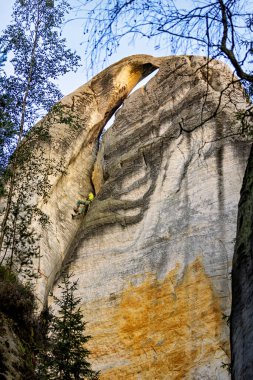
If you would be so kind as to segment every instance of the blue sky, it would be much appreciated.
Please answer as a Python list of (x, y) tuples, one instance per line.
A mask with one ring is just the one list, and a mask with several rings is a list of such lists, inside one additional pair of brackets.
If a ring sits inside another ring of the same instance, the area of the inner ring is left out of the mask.
[[(71, 92), (83, 84), (86, 83), (89, 78), (87, 76), (87, 62), (85, 58), (84, 47), (81, 45), (84, 40), (83, 29), (84, 20), (77, 19), (71, 22), (67, 22), (63, 29), (63, 34), (67, 41), (69, 47), (76, 51), (82, 57), (82, 65), (76, 73), (71, 72), (60, 78), (57, 82), (61, 91), (65, 95)], [(108, 66), (113, 63), (127, 56), (134, 54), (147, 54), (159, 56), (160, 55), (167, 54), (159, 50), (158, 52), (154, 50), (153, 45), (150, 45), (148, 41), (143, 40), (137, 44), (133, 45), (126, 40), (125, 40), (118, 49), (117, 54), (114, 54), (108, 61)], [(4, 29), (6, 25), (10, 22), (11, 18), (12, 7), (15, 1), (13, 0), (0, 0), (0, 30)], [(80, 0), (70, 0), (71, 7), (74, 7), (80, 5)], [(81, 14), (73, 10), (71, 15), (68, 16), (71, 18), (80, 17)], [(102, 64), (99, 70), (100, 71), (103, 69)]]

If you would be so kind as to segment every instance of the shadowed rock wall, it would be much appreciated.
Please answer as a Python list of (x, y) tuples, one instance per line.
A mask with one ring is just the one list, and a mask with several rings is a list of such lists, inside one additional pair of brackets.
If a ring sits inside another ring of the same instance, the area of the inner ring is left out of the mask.
[(232, 362), (232, 380), (242, 379), (249, 380), (253, 378), (253, 330), (252, 326), (253, 316), (253, 303), (252, 299), (253, 291), (253, 240), (252, 238), (253, 226), (253, 151), (252, 148), (243, 182), (238, 210), (237, 232), (235, 250), (233, 261), (232, 286), (233, 297), (231, 319), (231, 340)]

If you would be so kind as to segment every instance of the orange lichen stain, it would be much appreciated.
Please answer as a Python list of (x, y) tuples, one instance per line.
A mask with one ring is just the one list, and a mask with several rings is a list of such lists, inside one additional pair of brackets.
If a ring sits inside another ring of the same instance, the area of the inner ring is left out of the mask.
[[(223, 323), (218, 299), (214, 294), (211, 282), (204, 270), (201, 259), (197, 258), (194, 262), (187, 266), (182, 278), (178, 280), (178, 266), (170, 272), (163, 281), (157, 281), (153, 275), (148, 275), (143, 283), (137, 286), (129, 285), (122, 294), (114, 311), (106, 305), (103, 310), (104, 322), (100, 320), (95, 332), (93, 349), (97, 348), (96, 352), (92, 351), (98, 358), (104, 357), (103, 368), (100, 376), (102, 380), (134, 379), (138, 380), (165, 379), (177, 380), (187, 378), (187, 373), (193, 368), (207, 364), (221, 348), (225, 342), (221, 342), (221, 330)], [(94, 333), (93, 328), (90, 333)]]

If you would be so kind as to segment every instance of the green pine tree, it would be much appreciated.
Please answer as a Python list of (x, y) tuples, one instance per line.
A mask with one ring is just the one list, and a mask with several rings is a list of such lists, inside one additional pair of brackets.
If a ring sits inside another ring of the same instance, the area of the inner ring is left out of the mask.
[[(41, 224), (48, 222), (47, 216), (41, 213), (34, 200), (38, 194), (45, 196), (48, 190), (48, 177), (52, 172), (52, 164), (49, 159), (44, 156), (42, 142), (50, 142), (50, 135), (48, 131), (49, 115), (33, 133), (29, 133), (31, 128), (45, 113), (49, 111), (62, 96), (56, 84), (55, 80), (69, 71), (74, 70), (78, 67), (79, 57), (67, 47), (66, 41), (61, 35), (61, 30), (70, 8), (68, 0), (15, 0), (13, 8), (12, 19), (10, 23), (0, 35), (0, 190), (2, 213), (0, 232), (0, 263), (26, 278), (30, 279), (35, 276), (34, 263), (39, 256), (39, 238), (33, 229), (33, 223), (35, 219)], [(4, 61), (7, 57), (13, 69), (11, 73), (5, 72)], [(53, 114), (59, 118), (59, 110)], [(35, 154), (36, 149), (39, 154)]]
[(61, 298), (54, 297), (55, 303), (59, 309), (57, 315), (52, 315), (49, 324), (45, 351), (38, 360), (38, 378), (42, 380), (50, 379), (51, 380), (62, 379), (60, 380), (98, 379), (98, 373), (91, 369), (91, 364), (88, 362), (89, 350), (84, 346), (91, 337), (84, 335), (85, 327), (86, 323), (83, 321), (83, 317), (80, 308), (81, 299), (75, 296), (75, 292), (77, 289), (77, 282), (71, 282), (71, 275), (64, 275), (63, 280), (59, 287), (61, 290)]

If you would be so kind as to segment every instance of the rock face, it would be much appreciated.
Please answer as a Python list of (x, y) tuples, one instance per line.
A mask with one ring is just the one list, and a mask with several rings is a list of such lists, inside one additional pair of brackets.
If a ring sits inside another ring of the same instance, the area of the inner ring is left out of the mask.
[(13, 320), (9, 319), (0, 311), (0, 379), (7, 380), (22, 380), (27, 374), (27, 376), (32, 374), (28, 370), (30, 364), (31, 366), (31, 354), (26, 348), (23, 344), (24, 342), (15, 334), (13, 326), (14, 325)]
[[(243, 91), (227, 67), (218, 61), (208, 62), (205, 58), (184, 56), (159, 58), (144, 56), (134, 56), (115, 64), (63, 100), (62, 105), (78, 116), (81, 127), (74, 131), (62, 123), (52, 125), (50, 131), (55, 148), (49, 152), (56, 163), (63, 162), (66, 174), (59, 173), (53, 176), (47, 203), (40, 199), (38, 207), (50, 217), (51, 224), (42, 231), (40, 269), (42, 276), (38, 284), (38, 297), (45, 300), (58, 271), (68, 268), (79, 280), (79, 294), (83, 301), (83, 309), (89, 332), (93, 338), (90, 344), (91, 360), (101, 372), (101, 379), (171, 379), (230, 379), (224, 364), (229, 363), (229, 332), (225, 316), (229, 315), (231, 302), (230, 281), (231, 264), (236, 227), (237, 204), (249, 150), (248, 143), (244, 141), (240, 124), (234, 114), (247, 106)], [(98, 146), (99, 135), (105, 123), (139, 80), (158, 66), (160, 71), (147, 85), (130, 95), (116, 115), (115, 123), (103, 136), (102, 143)], [(72, 220), (71, 214), (77, 198), (93, 189), (97, 195), (86, 216), (79, 220)]]
[[(237, 203), (249, 150), (248, 145), (243, 139), (241, 127), (234, 114), (247, 106), (239, 84), (231, 84), (232, 74), (224, 64), (215, 61), (208, 64), (203, 57), (167, 57), (159, 61), (159, 73), (143, 88), (138, 90), (125, 100), (122, 108), (117, 112), (115, 124), (104, 134), (92, 175), (96, 198), (88, 213), (82, 221), (70, 246), (64, 262), (79, 280), (79, 294), (82, 298), (85, 320), (89, 322), (88, 329), (93, 338), (90, 347), (93, 354), (92, 360), (101, 371), (101, 379), (230, 379), (226, 366), (229, 362), (229, 334), (226, 318), (230, 313), (231, 294), (230, 289), (231, 264), (236, 227)], [(87, 159), (83, 157), (84, 168)], [(69, 222), (63, 220), (62, 226)]]
[(241, 192), (241, 194), (238, 211), (237, 233), (235, 251), (233, 261), (232, 284), (232, 291), (233, 297), (231, 319), (231, 341), (232, 363), (232, 379), (243, 379), (247, 380), (253, 378), (253, 331), (252, 327), (253, 317), (253, 303), (252, 299), (253, 289), (253, 284), (252, 280), (253, 274), (253, 243), (252, 239), (253, 221), (253, 150), (251, 150)]
[(36, 225), (37, 230), (41, 236), (40, 243), (43, 258), (38, 264), (41, 277), (37, 287), (37, 294), (40, 301), (45, 301), (55, 279), (56, 274), (61, 268), (62, 264), (73, 238), (76, 234), (79, 227), (80, 221), (73, 222), (71, 218), (76, 201), (82, 196), (93, 190), (91, 175), (96, 157), (99, 136), (104, 126), (115, 110), (123, 101), (138, 82), (157, 68), (160, 60), (147, 55), (130, 57), (122, 60), (96, 76), (92, 80), (64, 98), (59, 104), (60, 112), (51, 113), (34, 128), (34, 133), (47, 125), (50, 138), (49, 142), (45, 142), (41, 153), (39, 148), (37, 155), (42, 155), (46, 162), (44, 170), (54, 174), (49, 175), (50, 188), (46, 202), (42, 197), (38, 197), (37, 203), (41, 211), (49, 216), (50, 224), (46, 228)]

